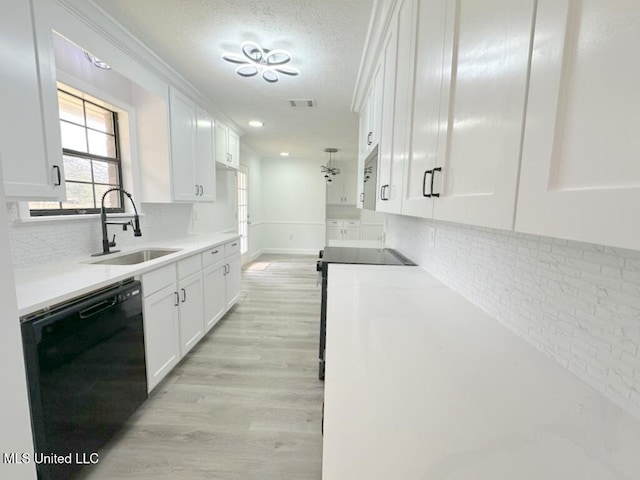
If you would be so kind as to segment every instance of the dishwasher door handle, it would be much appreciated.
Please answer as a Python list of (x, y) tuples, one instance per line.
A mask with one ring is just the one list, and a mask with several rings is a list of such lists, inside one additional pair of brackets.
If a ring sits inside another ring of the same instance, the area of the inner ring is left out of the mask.
[(114, 296), (113, 298), (105, 300), (83, 310), (79, 312), (79, 318), (84, 319), (89, 318), (102, 312), (114, 306), (118, 302), (118, 298)]

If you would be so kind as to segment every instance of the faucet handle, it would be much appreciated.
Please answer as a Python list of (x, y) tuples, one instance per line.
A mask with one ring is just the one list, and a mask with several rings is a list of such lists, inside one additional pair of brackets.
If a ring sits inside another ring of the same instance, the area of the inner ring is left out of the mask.
[(116, 245), (115, 239), (116, 235), (114, 233), (113, 238), (111, 242), (109, 242), (109, 246), (111, 247), (115, 247)]

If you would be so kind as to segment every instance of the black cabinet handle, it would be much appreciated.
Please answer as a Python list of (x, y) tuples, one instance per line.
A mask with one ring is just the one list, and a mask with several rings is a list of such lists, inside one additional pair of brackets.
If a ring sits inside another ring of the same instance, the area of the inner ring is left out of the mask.
[(388, 196), (385, 196), (385, 192), (390, 186), (391, 185), (387, 184), (381, 187), (380, 199), (383, 201), (387, 201), (389, 200)]
[(186, 291), (183, 287), (181, 290), (183, 295), (182, 302), (184, 303), (186, 300)]
[(200, 195), (202, 196), (204, 191), (203, 187), (204, 186), (200, 185)]
[(213, 251), (210, 253), (215, 254), (219, 253), (219, 250), (217, 250)]
[(440, 197), (440, 194), (438, 193), (433, 193), (433, 186), (434, 182), (435, 172), (441, 172), (442, 170), (442, 168), (441, 167), (437, 167), (432, 170), (431, 182), (430, 187), (430, 195), (433, 197)]
[(363, 192), (361, 193), (360, 194), (360, 202), (364, 202), (364, 192)]
[(367, 136), (367, 145), (371, 145), (372, 143), (372, 138), (373, 132), (369, 132)]
[[(422, 187), (423, 197), (427, 197), (428, 198), (432, 197), (433, 181), (433, 170), (426, 170), (424, 173)], [(426, 193), (426, 178), (429, 173), (431, 176), (431, 189), (430, 193)]]
[(60, 186), (61, 184), (61, 171), (59, 166), (58, 165), (54, 165), (53, 167), (56, 171), (57, 179), (55, 184), (53, 185), (56, 186)]
[(179, 296), (178, 292), (174, 292), (175, 296), (175, 302), (174, 306), (178, 306), (179, 304)]
[(197, 196), (199, 193), (199, 186), (197, 185), (195, 185), (195, 195)]
[(233, 243), (232, 242), (231, 246), (237, 246), (237, 242)]

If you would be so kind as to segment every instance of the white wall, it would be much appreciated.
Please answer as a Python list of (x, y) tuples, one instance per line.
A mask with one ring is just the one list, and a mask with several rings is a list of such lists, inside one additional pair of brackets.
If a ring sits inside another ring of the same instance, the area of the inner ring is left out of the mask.
[(319, 159), (314, 161), (288, 158), (284, 159), (265, 159), (262, 163), (262, 233), (263, 251), (273, 253), (316, 254), (324, 245), (325, 239), (325, 182), (320, 170), (323, 161)]
[[(33, 453), (33, 447), (22, 346), (15, 292), (15, 285), (11, 262), (8, 221), (6, 210), (0, 208), (0, 272), (0, 284), (2, 311), (0, 318), (0, 351), (2, 351), (2, 360), (0, 364), (0, 377), (2, 381), (0, 392), (0, 453)], [(36, 479), (35, 468), (32, 463), (22, 465), (6, 464), (0, 460), (0, 478), (6, 479), (25, 480)], [(5, 202), (3, 183), (0, 175), (0, 205)]]
[[(387, 247), (395, 248), (551, 357), (625, 409), (640, 418), (640, 252), (505, 231), (391, 215), (387, 219)], [(430, 231), (435, 227), (435, 246), (430, 246)]]
[(237, 175), (235, 170), (230, 170), (216, 166), (216, 202), (193, 203), (194, 220), (192, 233), (206, 233), (237, 232)]

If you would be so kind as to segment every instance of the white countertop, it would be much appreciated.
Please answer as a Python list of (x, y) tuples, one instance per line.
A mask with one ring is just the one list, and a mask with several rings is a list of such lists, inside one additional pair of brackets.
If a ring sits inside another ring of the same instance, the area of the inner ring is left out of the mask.
[(323, 480), (595, 480), (640, 478), (640, 421), (629, 414), (418, 267), (361, 266), (333, 264), (329, 266), (323, 460)]
[[(136, 276), (188, 256), (228, 242), (241, 237), (236, 234), (199, 234), (171, 240), (140, 244), (109, 256), (95, 257), (85, 255), (50, 264), (15, 269), (16, 291), (18, 306), (18, 313), (20, 317), (93, 291), (130, 277)], [(148, 248), (158, 248), (177, 249), (177, 252), (149, 261), (133, 265), (100, 265), (90, 263)]]

